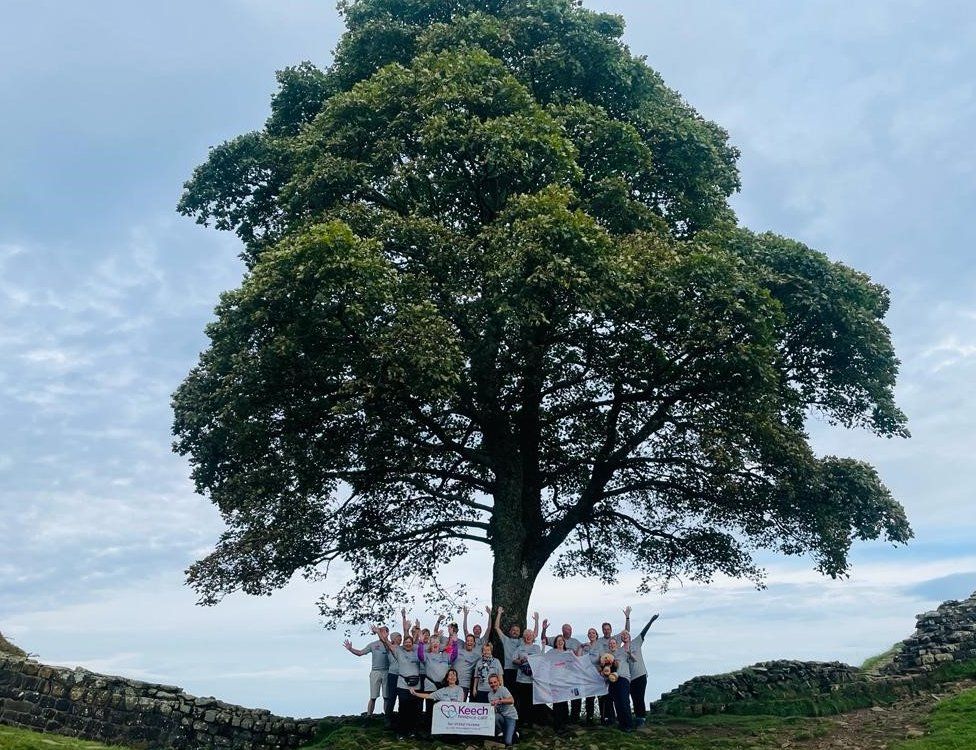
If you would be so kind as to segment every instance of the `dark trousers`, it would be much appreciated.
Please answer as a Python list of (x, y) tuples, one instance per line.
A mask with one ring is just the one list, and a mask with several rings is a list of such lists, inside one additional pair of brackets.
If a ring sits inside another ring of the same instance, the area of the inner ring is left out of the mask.
[(518, 671), (515, 669), (503, 669), (503, 685), (507, 688), (515, 695)]
[(554, 727), (557, 732), (564, 731), (567, 727), (569, 720), (569, 704), (566, 702), (552, 704), (552, 708), (554, 720)]
[(484, 703), (489, 703), (489, 695), (488, 691), (478, 690), (474, 695), (471, 702)]
[(592, 721), (595, 711), (595, 707), (596, 699), (593, 697), (587, 697), (585, 700), (585, 714), (588, 721)]
[(576, 700), (571, 701), (570, 720), (574, 722), (578, 722), (581, 716), (582, 700), (577, 698)]
[(616, 713), (614, 709), (614, 704), (612, 696), (612, 683), (609, 691), (607, 695), (599, 696), (598, 700), (601, 719), (602, 724), (610, 724), (616, 717)]
[(534, 715), (532, 697), (533, 699), (533, 687), (531, 683), (522, 683), (516, 682), (512, 690), (519, 721), (523, 726), (529, 726), (533, 725)]
[(610, 696), (612, 700), (612, 704), (616, 712), (619, 728), (623, 730), (628, 731), (633, 728), (633, 723), (630, 702), (630, 680), (620, 677), (616, 682), (610, 683)]
[(400, 709), (400, 718), (398, 730), (404, 733), (412, 733), (417, 731), (421, 717), (422, 700), (412, 695), (408, 689), (400, 688), (397, 692)]
[(630, 693), (636, 718), (645, 718), (647, 712), (645, 696), (647, 684), (647, 676), (646, 674), (634, 679), (630, 682)]
[(397, 688), (398, 674), (387, 674), (387, 697), (384, 702), (385, 727), (392, 729), (394, 721), (394, 708), (397, 701), (398, 692)]

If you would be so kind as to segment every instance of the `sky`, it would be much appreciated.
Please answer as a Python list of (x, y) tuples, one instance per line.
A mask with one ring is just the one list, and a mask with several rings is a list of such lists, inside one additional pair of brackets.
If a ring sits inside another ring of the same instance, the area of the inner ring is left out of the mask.
[[(190, 486), (187, 463), (170, 452), (170, 396), (206, 345), (204, 331), (220, 292), (238, 285), (243, 271), (234, 237), (199, 227), (174, 212), (183, 182), (212, 146), (264, 124), (277, 69), (306, 60), (326, 66), (342, 27), (330, 0), (169, 0), (165, 3), (125, 0), (0, 0), (0, 343), (0, 631), (44, 661), (183, 686), (190, 692), (298, 716), (359, 712), (366, 700), (368, 664), (340, 649), (344, 633), (323, 630), (314, 604), (324, 586), (298, 581), (269, 598), (232, 597), (213, 609), (197, 607), (182, 578), (187, 565), (207, 552), (222, 529), (218, 513)], [(896, 394), (914, 432), (911, 440), (887, 440), (810, 424), (818, 451), (870, 460), (908, 512), (917, 536), (908, 547), (860, 543), (849, 580), (831, 581), (814, 574), (810, 560), (767, 558), (768, 589), (725, 579), (708, 586), (678, 583), (666, 593), (637, 597), (631, 574), (615, 585), (542, 577), (531, 606), (558, 624), (568, 620), (580, 631), (633, 605), (635, 623), (661, 612), (645, 646), (652, 697), (697, 674), (722, 672), (776, 657), (859, 662), (910, 634), (917, 614), (976, 590), (975, 421), (976, 311), (974, 255), (976, 192), (976, 7), (951, 0), (839, 0), (707, 2), (703, 0), (588, 0), (587, 6), (626, 17), (626, 41), (699, 111), (725, 127), (740, 150), (743, 187), (733, 204), (744, 226), (786, 234), (852, 265), (892, 290), (890, 325), (903, 366)], [(489, 559), (471, 554), (450, 570), (486, 603)]]

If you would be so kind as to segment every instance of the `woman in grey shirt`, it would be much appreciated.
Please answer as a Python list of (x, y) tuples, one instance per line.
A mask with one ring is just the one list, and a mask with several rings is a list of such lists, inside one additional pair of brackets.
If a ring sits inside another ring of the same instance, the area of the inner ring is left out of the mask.
[(412, 637), (408, 636), (404, 638), (401, 646), (396, 646), (391, 643), (386, 634), (374, 628), (374, 630), (389, 651), (392, 658), (396, 660), (399, 674), (397, 682), (397, 692), (400, 709), (400, 726), (399, 731), (401, 735), (415, 736), (420, 718), (422, 701), (410, 693), (410, 688), (415, 688), (420, 684), (421, 676), (420, 667), (421, 663)]
[(458, 673), (454, 668), (450, 668), (447, 672), (445, 678), (446, 685), (432, 692), (426, 693), (419, 692), (414, 688), (410, 689), (411, 694), (417, 698), (434, 702), (444, 701), (451, 702), (464, 702), (464, 691), (458, 681)]
[(622, 646), (615, 637), (610, 637), (608, 644), (608, 652), (613, 656), (615, 671), (608, 679), (609, 695), (613, 703), (619, 727), (624, 733), (633, 731), (630, 701), (630, 689), (631, 669), (636, 660), (629, 648)]

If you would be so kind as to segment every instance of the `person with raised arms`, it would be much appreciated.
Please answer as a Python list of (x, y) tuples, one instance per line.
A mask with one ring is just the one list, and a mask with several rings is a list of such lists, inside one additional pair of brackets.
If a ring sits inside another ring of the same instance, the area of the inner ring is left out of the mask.
[(458, 673), (459, 679), (459, 684), (465, 691), (464, 699), (467, 700), (472, 690), (472, 683), (475, 665), (481, 658), (481, 649), (477, 647), (477, 642), (475, 636), (469, 633), (465, 637), (463, 648), (458, 652), (454, 662), (454, 666)]
[(512, 693), (502, 685), (501, 680), (497, 675), (490, 675), (489, 680), (488, 703), (495, 708), (496, 734), (502, 732), (506, 748), (511, 748), (513, 745), (517, 722), (519, 716)]
[[(529, 726), (534, 725), (533, 684), (532, 670), (528, 657), (541, 654), (541, 647), (535, 642), (536, 636), (535, 630), (526, 629), (523, 634), (522, 640), (516, 648), (511, 661), (516, 668), (516, 678), (513, 692), (515, 697), (517, 711), (524, 725)], [(533, 613), (534, 620), (538, 624), (538, 613)]]
[(473, 671), (473, 702), (488, 703), (489, 679), (493, 675), (502, 680), (504, 676), (503, 664), (493, 656), (493, 646), (491, 642), (485, 642), (481, 648), (481, 658), (475, 663)]
[(384, 644), (392, 657), (396, 659), (399, 669), (399, 675), (397, 683), (397, 694), (400, 707), (400, 721), (397, 730), (400, 735), (416, 736), (421, 711), (422, 701), (411, 694), (410, 688), (416, 688), (421, 683), (420, 661), (411, 636), (404, 637), (402, 645), (394, 645), (379, 628), (374, 627), (373, 630)]
[[(501, 627), (501, 619), (505, 609), (499, 605), (494, 623), (494, 630), (500, 641), (503, 649), (504, 684), (513, 688), (517, 682), (517, 667), (512, 661), (515, 653), (522, 641), (522, 633), (521, 626), (517, 623), (511, 622), (507, 636)], [(534, 615), (534, 629), (538, 630), (539, 623), (537, 611)]]
[(625, 611), (627, 628), (621, 635), (622, 644), (630, 650), (635, 659), (631, 669), (632, 675), (630, 685), (630, 691), (637, 727), (643, 726), (646, 721), (647, 708), (645, 699), (647, 683), (647, 670), (642, 650), (643, 643), (649, 629), (659, 617), (658, 613), (653, 615), (638, 635), (631, 639), (629, 631), (630, 620), (629, 615), (632, 608), (628, 607)]
[[(390, 660), (388, 651), (381, 640), (376, 640), (360, 649), (354, 647), (348, 639), (343, 644), (347, 651), (359, 657), (369, 654), (371, 658), (371, 669), (369, 677), (370, 694), (364, 716), (372, 716), (374, 712), (377, 698), (382, 694), (385, 700), (389, 700), (387, 682)], [(380, 629), (388, 634), (388, 629), (384, 626)]]
[[(423, 667), (424, 678), (420, 681), (422, 689), (427, 689), (431, 682), (435, 690), (443, 687), (447, 672), (452, 666), (454, 659), (452, 653), (442, 650), (440, 637), (432, 634), (428, 644), (421, 643), (418, 647), (418, 657)], [(429, 732), (432, 719), (433, 701), (424, 701), (424, 719), (427, 730)]]
[[(483, 644), (489, 640), (489, 635), (487, 628), (483, 631), (480, 624), (475, 624), (469, 633), (468, 622), (469, 609), (466, 605), (463, 609), (463, 620), (462, 622), (464, 635), (468, 636), (469, 634), (474, 635), (476, 642), (476, 647), (480, 649)], [(486, 606), (485, 611), (488, 617), (488, 626), (490, 626), (491, 620), (491, 608)]]
[(632, 714), (630, 704), (630, 690), (631, 668), (636, 660), (631, 651), (618, 641), (616, 637), (609, 638), (607, 653), (613, 657), (614, 673), (608, 680), (609, 696), (616, 714), (619, 727), (624, 732), (633, 732)]

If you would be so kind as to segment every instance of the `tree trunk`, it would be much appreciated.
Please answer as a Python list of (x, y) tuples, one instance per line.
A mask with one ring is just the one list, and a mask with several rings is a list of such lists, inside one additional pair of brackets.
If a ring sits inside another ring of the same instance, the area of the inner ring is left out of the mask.
[(527, 502), (521, 480), (521, 472), (513, 472), (514, 477), (508, 481), (498, 482), (494, 493), (495, 505), (491, 525), (492, 549), (494, 558), (492, 576), (492, 618), (500, 605), (505, 609), (501, 625), (506, 634), (511, 624), (517, 624), (524, 629), (529, 621), (527, 615), (532, 591), (537, 577), (546, 561), (540, 558), (538, 543), (541, 530), (534, 527), (531, 501)]

